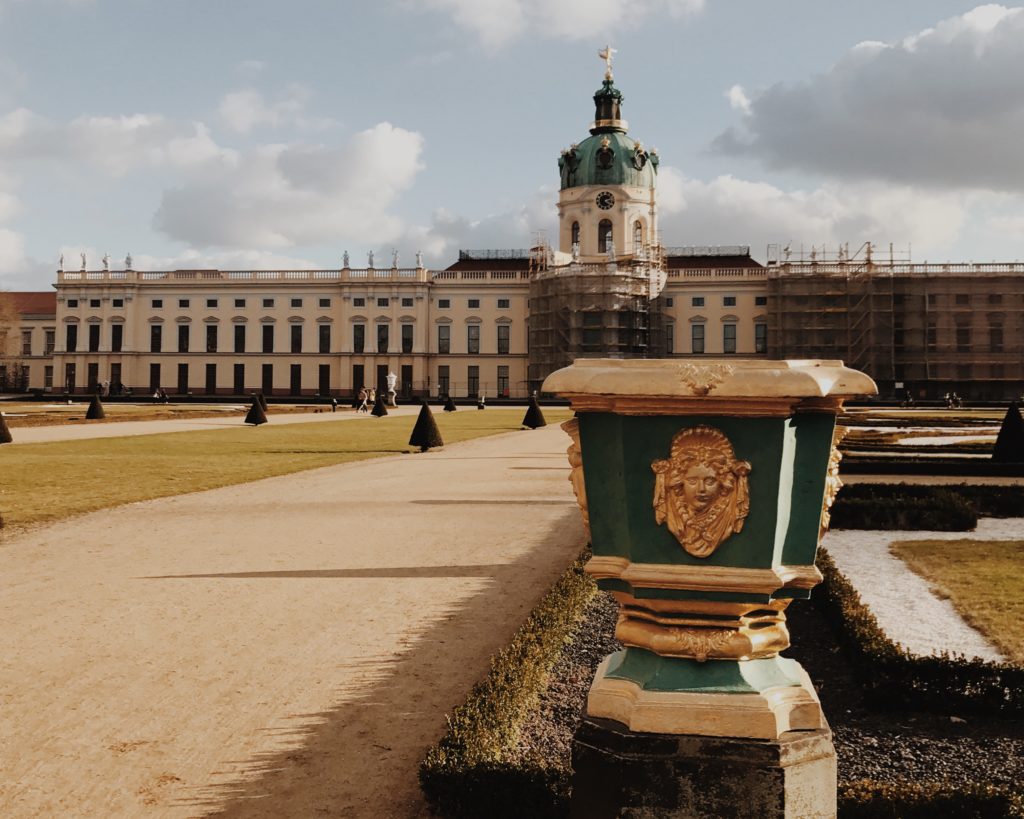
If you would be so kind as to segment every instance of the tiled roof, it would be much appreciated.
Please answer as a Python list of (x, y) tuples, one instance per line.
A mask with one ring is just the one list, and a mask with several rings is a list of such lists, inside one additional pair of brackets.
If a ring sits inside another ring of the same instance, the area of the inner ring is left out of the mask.
[(514, 259), (461, 259), (444, 269), (451, 271), (471, 270), (476, 271), (482, 270), (493, 271), (525, 271), (529, 269), (529, 260), (525, 258), (518, 258)]
[(666, 267), (670, 269), (691, 268), (760, 268), (764, 266), (748, 255), (710, 255), (704, 256), (688, 255), (686, 256), (668, 256), (666, 260)]
[(18, 315), (56, 315), (56, 292), (50, 291), (39, 292), (5, 291), (0, 293), (0, 302), (13, 302)]

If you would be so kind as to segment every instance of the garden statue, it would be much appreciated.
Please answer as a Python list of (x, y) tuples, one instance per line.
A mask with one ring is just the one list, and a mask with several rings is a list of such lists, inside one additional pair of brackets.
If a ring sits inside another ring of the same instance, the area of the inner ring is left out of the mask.
[(350, 260), (348, 251), (347, 250), (343, 252), (342, 265), (343, 269), (349, 269), (350, 265)]
[(396, 401), (396, 392), (395, 388), (397, 383), (397, 377), (393, 372), (389, 372), (386, 377), (387, 390), (388, 396), (388, 403), (392, 406), (397, 406)]

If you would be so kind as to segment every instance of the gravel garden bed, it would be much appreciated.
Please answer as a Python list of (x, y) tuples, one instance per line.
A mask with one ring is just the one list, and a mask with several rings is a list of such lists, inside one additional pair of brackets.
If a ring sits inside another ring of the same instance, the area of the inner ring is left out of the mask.
[[(843, 655), (828, 625), (812, 604), (797, 602), (787, 610), (794, 645), (785, 653), (801, 662), (812, 677), (833, 732), (838, 759), (840, 792), (867, 778), (879, 784), (936, 783), (951, 787), (992, 785), (1019, 788), (1024, 778), (1024, 721), (973, 716), (876, 710), (867, 705), (850, 663)], [(617, 609), (611, 597), (599, 592), (550, 675), (550, 681), (537, 707), (520, 732), (519, 751), (523, 759), (544, 759), (549, 765), (569, 770), (572, 737), (581, 716), (592, 677), (601, 658), (618, 647), (613, 635)]]

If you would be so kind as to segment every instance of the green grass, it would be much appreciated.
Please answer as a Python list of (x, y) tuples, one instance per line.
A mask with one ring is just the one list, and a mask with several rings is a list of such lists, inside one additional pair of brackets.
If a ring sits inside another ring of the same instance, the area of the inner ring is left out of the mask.
[[(132, 502), (203, 490), (347, 462), (414, 451), (407, 444), (416, 415), (288, 425), (284, 419), (258, 427), (7, 446), (0, 449), (0, 511), (7, 526), (21, 527)], [(524, 408), (433, 413), (446, 444), (520, 429)], [(546, 408), (548, 424), (559, 423), (572, 415), (569, 410)]]
[[(236, 415), (240, 412), (239, 407), (248, 406), (251, 402), (240, 401), (233, 404), (174, 403), (162, 404), (143, 401), (139, 403), (104, 402), (104, 409), (106, 417), (100, 421), (85, 421), (84, 417), (89, 406), (89, 401), (78, 400), (73, 403), (0, 401), (0, 412), (4, 413), (9, 427), (13, 429), (28, 427), (70, 424), (87, 425), (110, 422), (125, 421), (181, 419), (190, 420), (196, 418)], [(284, 414), (298, 412), (311, 412), (325, 406), (278, 404), (271, 406), (269, 413), (274, 414)]]
[(892, 543), (891, 551), (931, 584), (939, 594), (948, 598), (964, 619), (980, 631), (1013, 663), (1024, 666), (1024, 546), (1024, 541), (924, 540)]

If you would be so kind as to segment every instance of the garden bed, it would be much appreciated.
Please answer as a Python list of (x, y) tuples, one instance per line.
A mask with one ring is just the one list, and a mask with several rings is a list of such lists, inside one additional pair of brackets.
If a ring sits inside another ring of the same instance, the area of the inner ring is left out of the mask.
[[(1024, 722), (1004, 711), (975, 714), (968, 700), (947, 700), (938, 710), (919, 710), (907, 704), (916, 686), (909, 676), (865, 688), (863, 675), (874, 673), (863, 652), (845, 653), (830, 624), (828, 600), (816, 605), (798, 602), (788, 609), (794, 645), (785, 653), (801, 662), (812, 677), (834, 733), (839, 769), (840, 817), (997, 817), (1024, 816), (1020, 784), (1024, 779)], [(567, 816), (570, 791), (572, 737), (582, 714), (591, 680), (599, 660), (617, 647), (613, 636), (617, 609), (611, 598), (601, 592), (585, 603), (585, 615), (553, 665), (536, 702), (505, 734), (508, 745), (498, 757), (484, 762), (447, 758), (446, 792), (459, 794), (456, 800), (448, 800), (424, 779), (424, 786), (436, 809), (444, 816)], [(1010, 674), (1007, 685), (1016, 686), (1020, 697), (1022, 668), (1002, 667)], [(979, 684), (977, 669), (953, 681)], [(835, 584), (842, 576), (826, 567), (828, 580)], [(909, 669), (927, 673), (933, 665), (926, 657), (923, 666)], [(490, 696), (504, 701), (505, 695), (493, 688)], [(956, 661), (941, 657), (938, 664), (957, 665)], [(888, 643), (890, 653), (902, 654)]]

